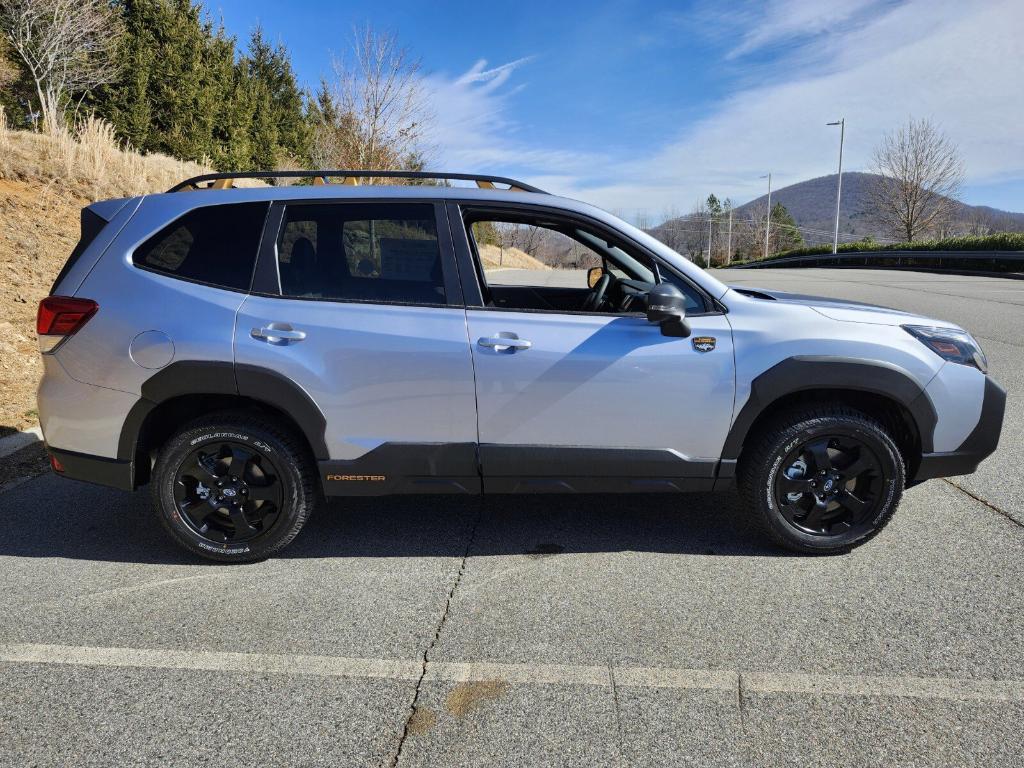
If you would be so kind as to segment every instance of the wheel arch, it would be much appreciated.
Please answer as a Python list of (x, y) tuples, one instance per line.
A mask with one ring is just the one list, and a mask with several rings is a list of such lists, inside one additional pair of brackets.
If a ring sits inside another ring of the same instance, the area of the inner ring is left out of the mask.
[(271, 370), (252, 366), (235, 366), (230, 363), (199, 361), (179, 361), (162, 370), (142, 385), (142, 397), (130, 411), (122, 427), (118, 445), (118, 459), (133, 461), (132, 488), (148, 482), (152, 463), (152, 455), (183, 423), (208, 413), (224, 410), (246, 410), (262, 412), (294, 430), (305, 442), (315, 460), (324, 460), (330, 457), (325, 440), (326, 419), (309, 395), (292, 381)]
[(922, 386), (905, 370), (884, 361), (826, 357), (791, 357), (770, 368), (752, 381), (750, 396), (737, 415), (725, 441), (722, 461), (734, 463), (739, 460), (748, 441), (777, 414), (787, 408), (812, 402), (840, 402), (857, 408), (877, 418), (890, 427), (907, 464), (908, 476), (912, 476), (923, 453), (931, 451), (937, 415)]

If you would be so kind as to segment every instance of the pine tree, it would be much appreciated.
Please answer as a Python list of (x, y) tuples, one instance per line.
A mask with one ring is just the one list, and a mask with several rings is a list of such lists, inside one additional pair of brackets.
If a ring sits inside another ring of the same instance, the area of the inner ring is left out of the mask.
[(772, 206), (771, 215), (772, 239), (772, 252), (776, 253), (803, 246), (804, 241), (800, 232), (796, 227), (796, 221), (783, 204), (777, 202)]

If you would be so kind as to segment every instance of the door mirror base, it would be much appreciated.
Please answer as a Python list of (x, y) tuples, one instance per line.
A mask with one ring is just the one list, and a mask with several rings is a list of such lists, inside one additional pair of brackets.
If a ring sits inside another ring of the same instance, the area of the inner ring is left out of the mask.
[(668, 337), (675, 337), (686, 338), (690, 336), (692, 332), (689, 324), (685, 317), (668, 319), (660, 323), (661, 334)]

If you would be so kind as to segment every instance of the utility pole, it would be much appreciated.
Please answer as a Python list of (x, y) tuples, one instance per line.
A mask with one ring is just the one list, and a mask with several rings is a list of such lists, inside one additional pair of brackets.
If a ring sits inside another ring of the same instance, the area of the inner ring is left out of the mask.
[(768, 182), (767, 214), (766, 221), (766, 229), (763, 258), (767, 258), (768, 254), (770, 229), (771, 205), (771, 171), (767, 175), (759, 178), (767, 178)]
[(842, 163), (845, 127), (845, 117), (839, 121), (827, 123), (828, 126), (832, 126), (839, 125), (841, 129), (841, 134), (839, 154), (838, 177), (837, 188), (836, 207), (833, 254), (837, 254), (840, 212), (840, 208), (842, 181)]
[(709, 211), (708, 232), (707, 264), (708, 269), (711, 265), (711, 257), (712, 235), (712, 227), (713, 217)]
[(733, 211), (731, 205), (729, 211), (728, 231), (727, 240), (726, 263), (727, 265), (731, 264), (731, 239), (732, 233)]

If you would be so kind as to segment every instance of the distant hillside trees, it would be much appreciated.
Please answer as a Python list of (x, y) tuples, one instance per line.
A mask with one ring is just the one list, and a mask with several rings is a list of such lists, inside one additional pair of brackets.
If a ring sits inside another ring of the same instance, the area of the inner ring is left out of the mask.
[(886, 136), (874, 151), (872, 170), (879, 175), (868, 191), (871, 210), (888, 233), (911, 242), (925, 234), (935, 234), (948, 225), (957, 209), (956, 201), (964, 176), (964, 164), (956, 146), (930, 120), (912, 120)]
[[(710, 236), (710, 259), (712, 264), (722, 264), (733, 258), (745, 259), (761, 257), (764, 251), (767, 208), (763, 202), (745, 206), (743, 210), (736, 210), (728, 198), (721, 200), (712, 193), (708, 198), (697, 205), (689, 215), (670, 218), (651, 230), (652, 234), (670, 247), (698, 263), (704, 264), (708, 260)], [(801, 247), (804, 241), (794, 219), (783, 204), (777, 202), (772, 206), (769, 239), (769, 253)], [(732, 216), (731, 238), (729, 232), (730, 212)]]
[[(34, 125), (41, 123), (53, 130), (63, 126), (66, 114), (75, 110), (83, 97), (99, 86), (115, 79), (119, 70), (116, 52), (121, 33), (120, 16), (107, 0), (3, 0), (0, 4), (0, 32), (22, 69), (21, 75), (34, 93), (29, 94), (23, 87), (21, 104), (14, 104)], [(11, 82), (18, 80), (18, 76), (9, 72), (3, 77)], [(9, 60), (5, 58), (3, 68), (10, 70)]]

